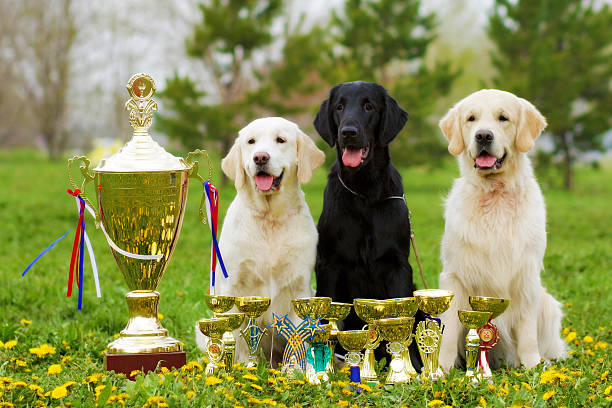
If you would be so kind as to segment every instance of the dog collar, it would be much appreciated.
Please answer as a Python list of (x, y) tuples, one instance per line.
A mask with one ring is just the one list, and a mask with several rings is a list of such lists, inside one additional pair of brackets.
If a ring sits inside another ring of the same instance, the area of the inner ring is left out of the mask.
[[(338, 178), (343, 187), (354, 195), (359, 197), (363, 199), (367, 198), (363, 195), (356, 192), (347, 186), (343, 180), (342, 179), (339, 173), (338, 174)], [(404, 201), (405, 201), (405, 196), (403, 195), (401, 196), (390, 196), (380, 201), (383, 201), (391, 199), (400, 199)]]

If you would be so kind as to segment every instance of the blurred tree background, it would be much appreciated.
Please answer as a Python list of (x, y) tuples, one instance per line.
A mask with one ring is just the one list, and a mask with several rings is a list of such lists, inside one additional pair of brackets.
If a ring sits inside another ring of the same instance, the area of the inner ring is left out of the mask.
[(406, 128), (391, 145), (396, 166), (422, 165), (433, 166), (450, 157), (437, 126), (438, 119), (459, 99), (485, 86), (506, 89), (532, 101), (549, 120), (549, 129), (537, 145), (539, 152), (534, 156), (540, 169), (561, 169), (555, 182), (571, 188), (573, 163), (601, 158), (597, 151), (609, 152), (612, 147), (611, 98), (611, 13), (609, 0), (578, 1), (440, 0), (312, 0), (308, 2), (271, 0), (187, 0), (153, 3), (146, 0), (110, 0), (101, 4), (75, 0), (0, 0), (0, 148), (35, 146), (46, 150), (52, 159), (68, 152), (85, 151), (111, 143), (119, 146), (131, 135), (123, 105), (128, 96), (123, 86), (134, 72), (150, 72), (157, 81), (161, 109), (154, 123), (157, 139), (175, 151), (204, 146), (223, 156), (240, 128), (258, 116), (287, 116), (318, 140), (312, 126), (313, 117), (332, 85), (348, 80), (380, 81), (411, 115)]

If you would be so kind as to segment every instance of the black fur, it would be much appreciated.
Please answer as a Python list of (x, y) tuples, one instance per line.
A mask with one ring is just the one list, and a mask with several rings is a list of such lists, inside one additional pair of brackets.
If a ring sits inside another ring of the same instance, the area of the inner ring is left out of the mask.
[[(412, 296), (415, 287), (412, 277), (412, 270), (409, 260), (411, 231), (408, 208), (403, 200), (388, 197), (404, 195), (400, 173), (391, 164), (388, 146), (405, 125), (408, 115), (387, 92), (381, 85), (374, 83), (352, 82), (338, 85), (331, 90), (329, 99), (323, 102), (314, 122), (315, 127), (323, 139), (331, 146), (336, 146), (338, 159), (331, 168), (324, 196), (323, 210), (318, 223), (319, 237), (316, 262), (317, 296), (330, 296), (334, 301), (351, 303), (356, 298), (381, 299)], [(357, 168), (343, 165), (342, 156), (344, 147), (360, 148), (370, 146), (368, 154)], [(342, 329), (361, 329), (364, 324), (353, 311), (341, 324)], [(413, 341), (411, 356), (416, 369), (420, 369), (421, 363)], [(341, 183), (339, 175), (347, 186), (359, 195), (352, 194)], [(377, 352), (377, 358), (381, 357), (383, 353)], [(343, 133), (347, 128), (352, 131)], [(336, 109), (341, 104), (342, 110)]]

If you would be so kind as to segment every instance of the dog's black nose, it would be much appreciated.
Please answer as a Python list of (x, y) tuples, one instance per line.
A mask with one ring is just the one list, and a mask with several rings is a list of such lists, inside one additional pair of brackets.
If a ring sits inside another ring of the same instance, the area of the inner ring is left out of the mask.
[(253, 158), (254, 162), (258, 165), (263, 165), (267, 163), (269, 161), (270, 157), (268, 153), (262, 152), (258, 152), (254, 154)]
[(487, 145), (491, 144), (494, 138), (494, 137), (493, 133), (489, 130), (482, 129), (478, 130), (475, 136), (477, 142), (482, 145)]
[(340, 132), (342, 136), (347, 137), (355, 137), (357, 134), (357, 128), (353, 126), (345, 126), (341, 128)]

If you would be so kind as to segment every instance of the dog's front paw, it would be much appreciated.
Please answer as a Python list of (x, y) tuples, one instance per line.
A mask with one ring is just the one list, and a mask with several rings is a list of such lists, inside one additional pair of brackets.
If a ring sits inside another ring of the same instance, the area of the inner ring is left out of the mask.
[(531, 369), (539, 364), (541, 360), (541, 355), (537, 352), (533, 352), (528, 354), (527, 354), (520, 357), (521, 361), (521, 362), (527, 369)]
[(443, 352), (441, 351), (439, 358), (439, 365), (443, 370), (447, 374), (451, 368), (455, 365), (456, 357), (457, 357), (456, 353), (447, 352)]

